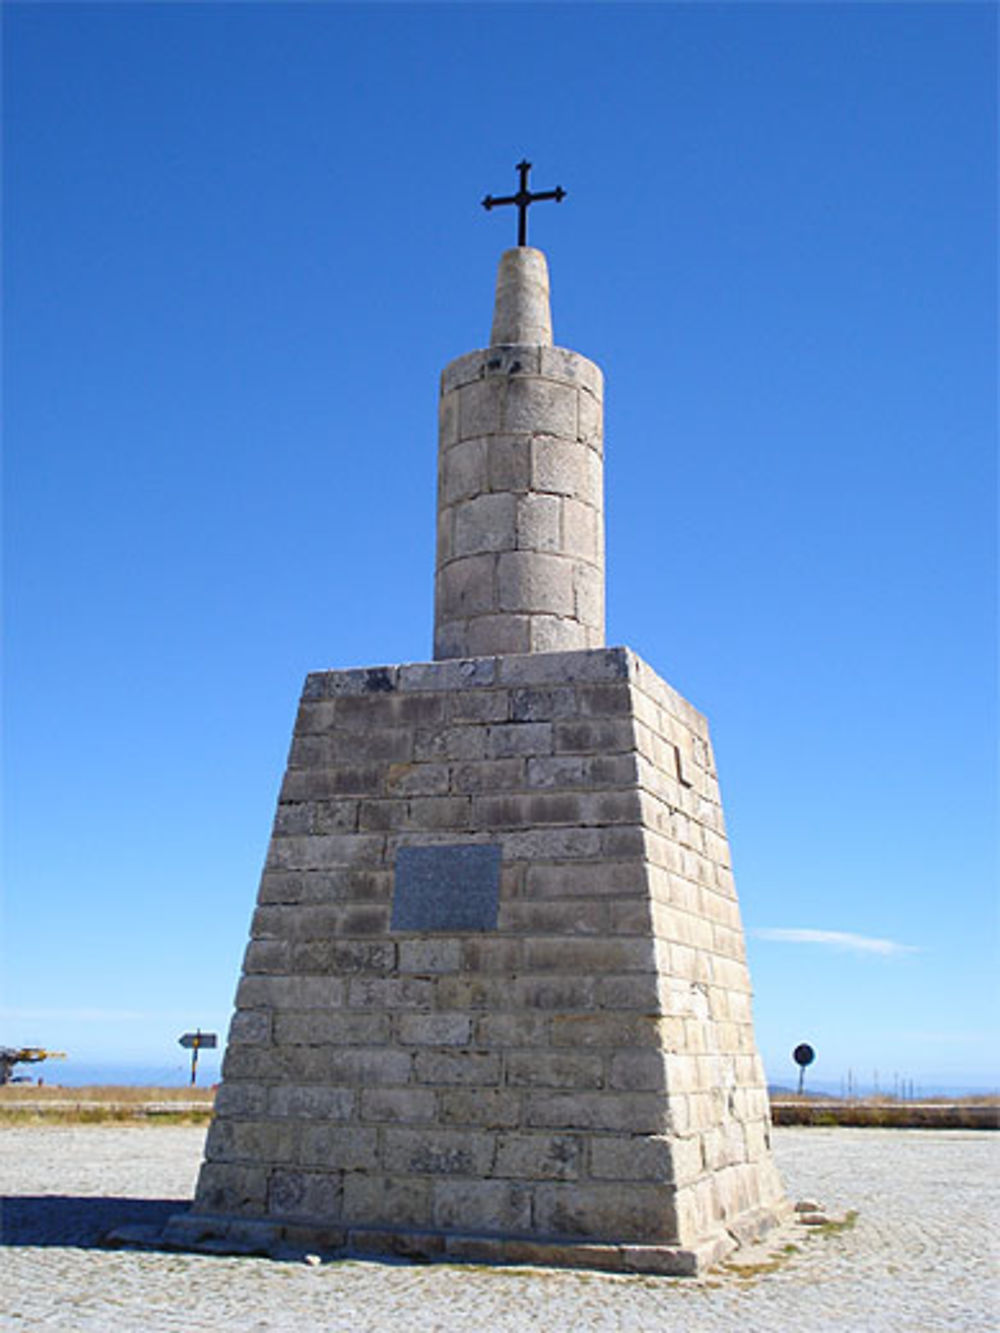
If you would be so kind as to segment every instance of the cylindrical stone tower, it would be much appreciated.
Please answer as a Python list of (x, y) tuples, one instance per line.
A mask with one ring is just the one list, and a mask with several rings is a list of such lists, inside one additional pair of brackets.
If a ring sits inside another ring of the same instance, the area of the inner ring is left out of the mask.
[(523, 246), (505, 252), (500, 261), (490, 348), (462, 355), (447, 366), (441, 377), (434, 655), (437, 659), (601, 647), (604, 643), (603, 375), (596, 365), (578, 353), (552, 346), (547, 263), (541, 251)]

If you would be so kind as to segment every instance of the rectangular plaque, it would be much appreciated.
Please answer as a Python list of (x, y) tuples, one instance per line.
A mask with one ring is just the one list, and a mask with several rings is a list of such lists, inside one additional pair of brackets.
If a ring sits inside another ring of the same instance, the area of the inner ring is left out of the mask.
[(421, 847), (404, 847), (397, 850), (391, 928), (395, 930), (449, 932), (496, 930), (500, 882), (501, 849), (499, 845), (465, 844)]

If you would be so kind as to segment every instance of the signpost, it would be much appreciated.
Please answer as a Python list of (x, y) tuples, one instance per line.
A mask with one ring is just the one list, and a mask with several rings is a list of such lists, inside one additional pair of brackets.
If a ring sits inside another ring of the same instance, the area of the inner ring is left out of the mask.
[(40, 1048), (14, 1048), (0, 1047), (0, 1084), (7, 1084), (14, 1081), (13, 1069), (18, 1064), (35, 1063), (54, 1058), (66, 1058), (65, 1052), (51, 1051)]
[(203, 1048), (209, 1049), (217, 1047), (218, 1041), (216, 1033), (204, 1033), (198, 1028), (194, 1033), (183, 1034), (179, 1039), (179, 1043), (182, 1048), (191, 1049), (191, 1075), (190, 1082), (191, 1086), (195, 1086), (198, 1054), (199, 1050)]
[(815, 1060), (815, 1051), (808, 1043), (801, 1043), (793, 1050), (793, 1060), (800, 1066), (798, 1092), (802, 1094), (803, 1088), (805, 1068)]

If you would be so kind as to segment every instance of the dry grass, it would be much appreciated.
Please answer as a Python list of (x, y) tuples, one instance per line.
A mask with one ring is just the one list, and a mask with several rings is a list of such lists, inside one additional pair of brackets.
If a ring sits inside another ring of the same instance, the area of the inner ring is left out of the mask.
[(815, 1228), (813, 1234), (826, 1235), (837, 1235), (854, 1228), (859, 1215), (857, 1210), (850, 1210), (840, 1219), (831, 1219), (821, 1224)]
[[(213, 1087), (174, 1087), (92, 1086), (70, 1088), (54, 1085), (13, 1084), (0, 1087), (0, 1125), (39, 1123), (206, 1123), (211, 1117), (215, 1092)], [(888, 1097), (860, 1102), (821, 1100), (807, 1095), (783, 1094), (772, 1102), (773, 1121), (780, 1125), (801, 1125), (906, 1128), (1000, 1129), (1000, 1096), (976, 1095), (945, 1102), (930, 1100), (900, 1102)]]
[(210, 1120), (214, 1099), (214, 1088), (95, 1086), (70, 1088), (53, 1085), (36, 1086), (21, 1084), (0, 1087), (0, 1125), (133, 1123), (182, 1124), (203, 1124)]
[(201, 1102), (210, 1107), (214, 1101), (214, 1087), (177, 1087), (98, 1085), (67, 1087), (54, 1084), (40, 1086), (29, 1084), (10, 1084), (0, 1088), (0, 1105), (16, 1104), (20, 1101), (36, 1102), (55, 1101), (119, 1103), (132, 1104), (154, 1102)]
[(805, 1091), (801, 1093), (781, 1088), (770, 1091), (772, 1101), (783, 1104), (800, 1104), (807, 1105), (821, 1103), (851, 1104), (876, 1106), (977, 1105), (1000, 1106), (1000, 1093), (996, 1092), (971, 1094), (963, 1096), (925, 1096), (903, 1099), (887, 1093), (848, 1097)]
[(1000, 1129), (1000, 1098), (995, 1095), (981, 1095), (949, 1100), (927, 1099), (916, 1101), (897, 1101), (890, 1097), (860, 1101), (823, 1100), (802, 1096), (783, 1094), (771, 1103), (773, 1122), (779, 1125), (803, 1125), (901, 1128)]

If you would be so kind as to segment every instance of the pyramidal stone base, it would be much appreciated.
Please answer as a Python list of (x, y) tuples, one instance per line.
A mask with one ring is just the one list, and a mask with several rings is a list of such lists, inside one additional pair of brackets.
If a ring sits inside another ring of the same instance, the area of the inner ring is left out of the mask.
[(769, 1106), (752, 1028), (750, 984), (706, 720), (628, 649), (613, 648), (471, 659), (311, 674), (302, 697), (193, 1209), (169, 1223), (167, 1243), (218, 1250), (295, 1248), (694, 1274), (785, 1217), (787, 1207), (770, 1152)]

